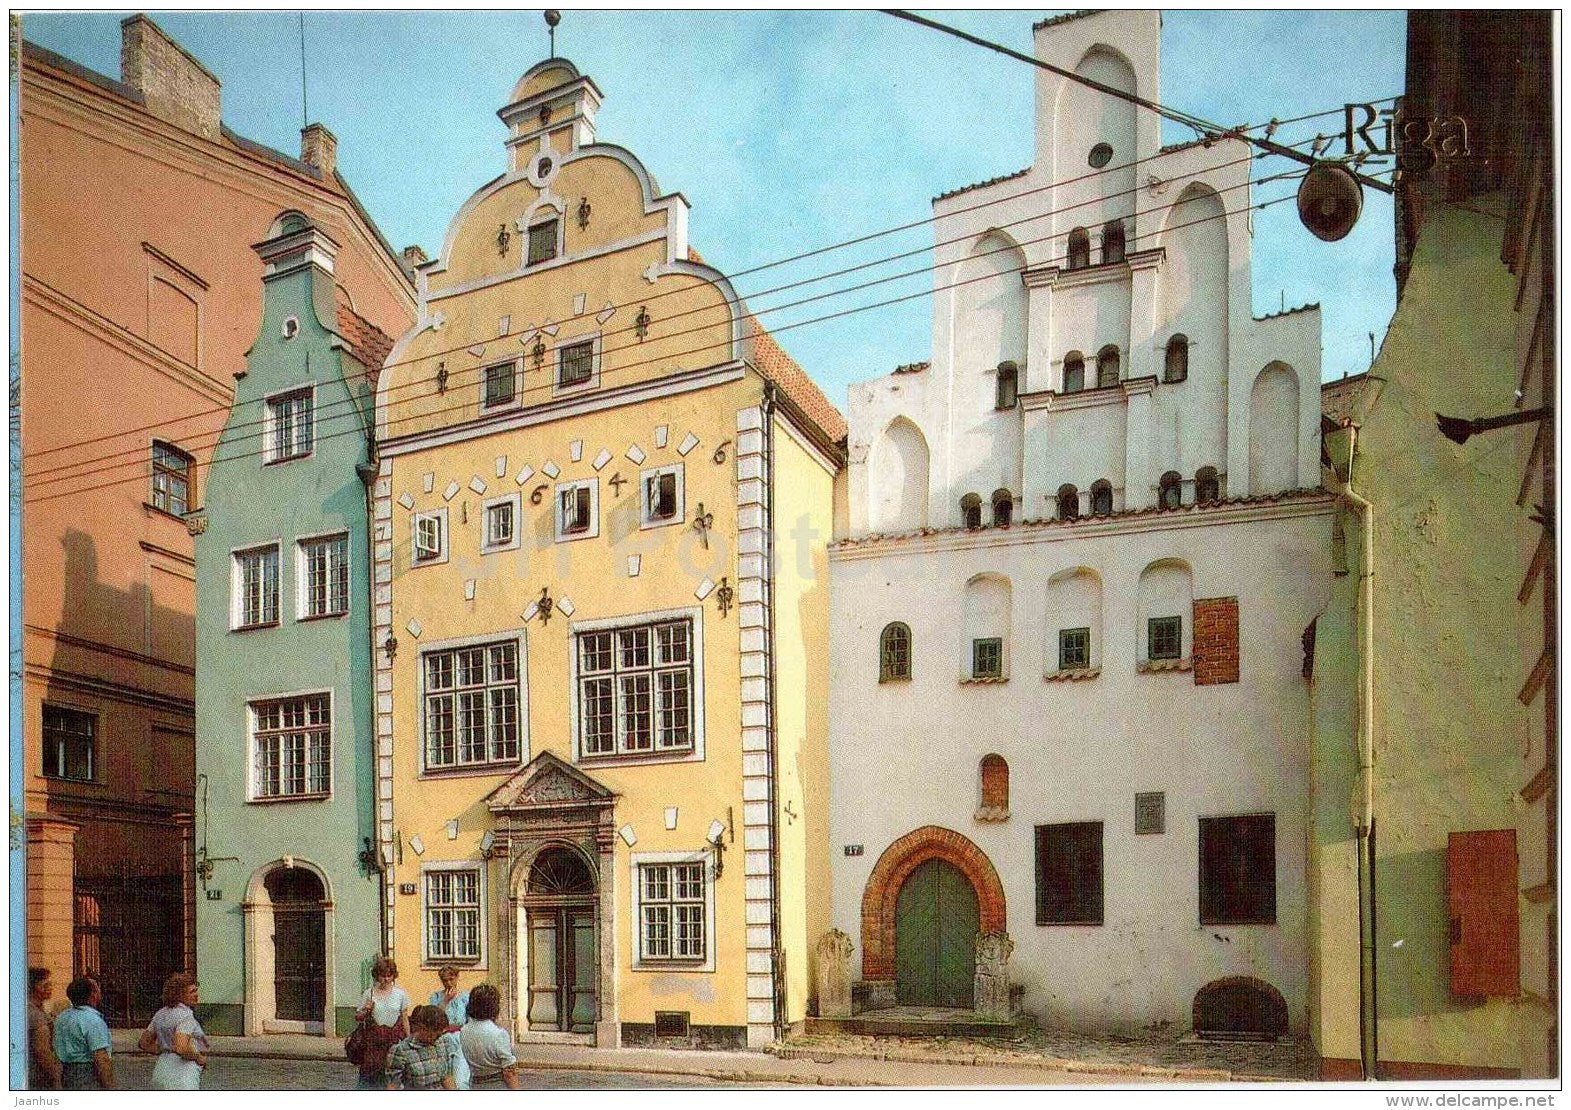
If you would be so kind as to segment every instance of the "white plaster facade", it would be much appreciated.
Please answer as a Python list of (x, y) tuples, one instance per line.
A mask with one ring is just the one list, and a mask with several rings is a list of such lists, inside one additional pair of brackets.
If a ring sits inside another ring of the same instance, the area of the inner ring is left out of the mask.
[[(899, 839), (929, 825), (963, 835), (996, 870), (1024, 1008), (1051, 1023), (1091, 1028), (1189, 1022), (1196, 991), (1228, 976), (1263, 980), (1283, 996), (1293, 1028), (1305, 1025), (1308, 692), (1300, 638), (1327, 600), (1332, 502), (1319, 487), (1319, 308), (1255, 320), (1250, 301), (1249, 146), (1238, 140), (1161, 149), (1156, 115), (1040, 70), (1035, 165), (1021, 174), (937, 199), (933, 360), (852, 387), (846, 502), (831, 555), (831, 839), (834, 924), (862, 945), (864, 980), (888, 978), (876, 947), (878, 863)], [(1266, 812), (1275, 815), (1275, 921), (1265, 925), (1200, 925), (1198, 820)], [(1151, 99), (1158, 98), (1160, 14), (1113, 10), (1038, 24), (1037, 57)], [(1102, 924), (1037, 925), (1034, 826), (1102, 821)], [(1195, 600), (1237, 599), (1237, 680), (1202, 685), (1192, 665)], [(880, 682), (880, 635), (892, 621), (910, 627), (911, 677)], [(981, 804), (979, 762), (994, 753), (1008, 762), (1008, 818)], [(1181, 658), (1149, 663), (1148, 618), (1182, 616)], [(1165, 793), (1165, 833), (1135, 835), (1135, 793)], [(1002, 680), (975, 681), (972, 640), (1002, 639)], [(1090, 628), (1087, 664), (1060, 671), (1059, 630)], [(1116, 376), (1097, 388), (1099, 355), (1116, 348)], [(1164, 476), (1178, 482), (1180, 506), (1159, 508)], [(1090, 257), (1071, 259), (1071, 232), (1086, 228)], [(1168, 368), (1175, 336), (1188, 366), (1182, 378)], [(1113, 149), (1101, 170), (1087, 160), (1100, 142)], [(1065, 380), (1078, 352), (1086, 388)], [(997, 381), (1013, 364), (1019, 399)]]

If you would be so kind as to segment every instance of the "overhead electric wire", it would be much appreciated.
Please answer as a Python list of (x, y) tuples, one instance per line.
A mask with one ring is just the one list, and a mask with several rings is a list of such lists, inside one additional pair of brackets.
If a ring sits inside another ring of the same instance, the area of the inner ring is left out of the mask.
[[(35, 472), (32, 476), (36, 485), (46, 485), (98, 473), (104, 473), (122, 466), (136, 466), (141, 472), (146, 458), (145, 446), (137, 446)], [(755, 317), (857, 292), (880, 285), (930, 274), (936, 267), (924, 266), (920, 268), (871, 280), (838, 290), (834, 290), (748, 313)], [(1138, 186), (1133, 189), (1113, 194), (1108, 194), (1057, 210), (1048, 210), (999, 225), (994, 227), (1011, 227), (1017, 224), (1037, 221), (1090, 204), (1099, 204), (1137, 192), (1145, 186)], [(212, 434), (215, 442), (185, 443), (191, 450), (203, 450), (215, 446), (218, 439), (226, 433), (242, 429), (265, 429), (267, 421), (265, 417), (229, 425)], [(1019, 240), (969, 257), (975, 258), (1008, 252), (1019, 247), (1028, 246), (1064, 237), (1062, 233), (1050, 233), (1031, 239)], [(447, 388), (463, 388), (478, 383), (479, 375), (491, 366), (499, 365), (493, 361), (488, 365), (484, 364), (450, 373), (447, 382), (475, 375), (475, 383), (461, 382), (459, 386), (446, 386), (440, 391), (445, 392)], [(331, 409), (351, 409), (351, 415), (358, 411), (359, 403), (354, 397), (317, 407), (314, 411), (319, 415)], [(1262, 184), (1292, 175), (1286, 173), (1224, 187), (1220, 192), (1229, 192), (1255, 184)], [(717, 327), (720, 321), (665, 334), (660, 338), (669, 339)], [(629, 343), (602, 352), (602, 366), (608, 357), (621, 351), (636, 350), (640, 343)], [(635, 362), (622, 366), (615, 366), (602, 370), (602, 375), (636, 369), (646, 363)], [(524, 386), (516, 394), (521, 398), (524, 394), (556, 388), (548, 382), (537, 386)], [(942, 242), (938, 246), (951, 245), (973, 239), (976, 233), (968, 233)], [(429, 384), (423, 379), (413, 379), (391, 389), (408, 389)], [(93, 463), (108, 461), (123, 456), (133, 456), (123, 463), (92, 468)], [(708, 305), (676, 316), (729, 307), (725, 305)], [(401, 366), (427, 361), (436, 355), (427, 355), (404, 363), (390, 364)], [(236, 441), (241, 442), (261, 436), (266, 432), (250, 432)], [(460, 402), (443, 411), (455, 411), (468, 407), (470, 402)], [(1162, 205), (1145, 209), (1144, 214), (1160, 211), (1170, 206)], [(1236, 160), (1210, 169), (1215, 170), (1238, 164)], [(669, 357), (679, 357), (695, 352), (690, 349)], [(895, 258), (927, 252), (925, 248)], [(624, 328), (610, 334), (623, 334), (634, 329)], [(342, 414), (334, 412), (328, 419), (334, 419)], [(38, 478), (42, 474), (53, 474), (57, 476)], [(1063, 255), (1045, 260), (1050, 263)], [(57, 473), (63, 470), (73, 471), (67, 474)], [(1136, 211), (1136, 218), (1143, 213)], [(80, 469), (85, 466), (91, 469)]]
[[(743, 297), (738, 297), (739, 302), (754, 302), (760, 297), (767, 297), (782, 292), (924, 254), (974, 238), (975, 232), (967, 232), (949, 239), (941, 240), (892, 255), (847, 267), (825, 274), (789, 283)], [(1098, 206), (1110, 201), (1137, 194), (1149, 185), (1136, 185), (1129, 189), (1109, 194), (1101, 194), (1076, 203), (1053, 209), (1044, 209), (1016, 219), (993, 225), (998, 230), (1043, 220), (1085, 207)], [(146, 445), (140, 443), (111, 453), (29, 471), (24, 476), (25, 480), (48, 482), (60, 480), (44, 476), (58, 474), (62, 471), (74, 471), (83, 466), (122, 456), (135, 456), (139, 464), (146, 456)], [(779, 311), (835, 296), (846, 295), (866, 288), (931, 272), (932, 266), (880, 278), (845, 288), (758, 310), (749, 303), (749, 315)], [(220, 406), (191, 415), (79, 442), (79, 446), (145, 431), (159, 430), (179, 422), (226, 412), (233, 406)], [(467, 349), (467, 344), (386, 365), (384, 371), (454, 354)], [(730, 306), (709, 304), (682, 311), (662, 319), (662, 324), (701, 312), (728, 310)], [(1251, 159), (1247, 157), (1208, 167), (1205, 172), (1211, 173), (1230, 168)], [(449, 379), (482, 373), (487, 367), (481, 366), (451, 372)], [(226, 425), (224, 431), (263, 426), (265, 420), (254, 420), (235, 425)], [(633, 324), (601, 333), (602, 337), (625, 335), (637, 327)], [(357, 405), (353, 397), (321, 407), (318, 411)], [(188, 440), (180, 449), (190, 451), (204, 449), (214, 444), (200, 442), (193, 444)], [(1040, 190), (1031, 190), (1024, 194), (1014, 194), (1009, 197), (989, 202), (988, 205), (1008, 202)], [(667, 332), (660, 337), (666, 339), (699, 330), (696, 326), (685, 331)], [(524, 335), (527, 331), (507, 333), (497, 339), (506, 339)], [(405, 389), (420, 384), (416, 379), (394, 388)], [(1024, 241), (1021, 245), (1031, 244), (1053, 236)], [(687, 292), (692, 287), (683, 287), (673, 292)], [(1259, 183), (1275, 179), (1268, 177), (1257, 179)], [(974, 211), (984, 206), (978, 205), (965, 211)], [(632, 348), (630, 344), (624, 344), (619, 350)], [(950, 213), (944, 218), (950, 218), (961, 213)], [(647, 305), (655, 297), (639, 303)], [(706, 323), (705, 328), (717, 325)], [(57, 451), (62, 448), (57, 447), (49, 450)]]
[[(913, 13), (897, 9), (883, 9), (884, 13), (958, 38), (1050, 72), (1102, 93), (1125, 101), (1196, 130), (1204, 141), (1215, 141), (1234, 137), (1254, 145), (1268, 153), (1280, 155), (1311, 166), (1316, 162), (1315, 156), (1305, 156), (1272, 140), (1246, 137), (1243, 128), (1225, 128), (1199, 117), (1105, 84), (1005, 46)], [(1360, 182), (1389, 193), (1394, 191), (1393, 186), (1350, 170)]]
[[(1009, 203), (1043, 192), (1075, 185), (1099, 176), (1151, 164), (1175, 151), (1160, 151), (1153, 156), (1103, 168), (1077, 177), (1017, 192), (944, 213), (849, 239), (724, 275), (733, 284), (739, 278), (935, 223), (942, 219), (950, 219), (998, 204)], [(179, 417), (30, 451), (28, 455), (34, 459), (116, 438), (169, 428), (180, 423), (226, 412), (232, 406), (224, 405), (187, 414)], [(880, 259), (802, 279), (769, 289), (738, 296), (739, 300), (754, 299), (893, 261), (948, 244), (952, 241), (927, 245)], [(1330, 109), (1284, 121), (1273, 120), (1266, 124), (1252, 125), (1244, 130), (1291, 123), (1340, 113), (1341, 109)], [(654, 293), (637, 303), (648, 304), (667, 296), (687, 291), (684, 287)], [(94, 460), (78, 460), (58, 467), (31, 472), (23, 477), (53, 472), (64, 467), (75, 467)], [(456, 353), (465, 347), (459, 346), (442, 351), (431, 352), (412, 362)], [(1038, 219), (1062, 210), (1050, 209), (1026, 219)], [(139, 454), (145, 451), (145, 444), (139, 444), (123, 453), (134, 451)], [(618, 309), (631, 307), (631, 303), (611, 306)], [(1304, 145), (1315, 140), (1305, 139), (1294, 145)], [(520, 333), (510, 333), (496, 338), (509, 338)], [(391, 369), (404, 363), (394, 363), (384, 368)], [(1208, 172), (1225, 167), (1207, 167)], [(1025, 221), (1012, 221), (1008, 226)]]
[[(776, 333), (825, 322), (931, 295), (935, 290), (929, 289), (776, 327), (771, 331)], [(23, 499), (26, 504), (39, 503), (87, 493), (120, 485), (148, 480), (146, 472), (138, 460), (137, 473), (100, 483)], [(1163, 229), (1164, 233), (1270, 207), (1294, 199), (1294, 195), (1290, 194), (1242, 207)], [(950, 290), (984, 280), (995, 280), (1000, 274), (992, 273), (949, 283), (939, 288)], [(234, 462), (261, 457), (266, 453), (257, 451), (211, 460), (206, 464), (209, 468), (219, 462)], [(364, 435), (361, 428), (350, 429), (313, 436), (313, 443), (350, 434)], [(399, 417), (396, 423), (404, 423), (440, 414), (441, 409), (437, 414), (420, 413)], [(730, 346), (728, 341), (721, 344), (714, 344), (689, 349), (688, 354), (711, 349), (716, 346)], [(1273, 180), (1296, 176), (1292, 173), (1283, 173), (1264, 180)], [(635, 363), (615, 369), (627, 370), (643, 363)], [(452, 411), (459, 407), (469, 407), (467, 403), (444, 411)], [(101, 472), (123, 468), (118, 465)], [(84, 477), (85, 473), (72, 477)]]

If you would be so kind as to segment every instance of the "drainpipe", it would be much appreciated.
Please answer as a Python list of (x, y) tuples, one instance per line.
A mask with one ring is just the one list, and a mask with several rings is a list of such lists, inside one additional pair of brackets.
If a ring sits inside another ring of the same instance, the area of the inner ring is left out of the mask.
[(387, 940), (387, 865), (382, 853), (377, 801), (379, 759), (375, 679), (377, 668), (375, 658), (378, 647), (375, 641), (376, 621), (376, 559), (375, 488), (379, 467), (373, 415), (365, 433), (366, 461), (355, 466), (365, 488), (368, 553), (367, 612), (364, 628), (369, 650), (367, 658), (372, 680), (372, 692), (369, 742), (371, 759), (370, 802), (371, 834), (365, 854), (367, 871), (374, 869), (377, 880), (378, 932), (377, 954), (391, 956)]
[(1372, 504), (1353, 489), (1357, 453), (1358, 427), (1352, 424), (1347, 477), (1342, 495), (1359, 516), (1362, 549), (1360, 561), (1357, 652), (1359, 666), (1357, 735), (1360, 784), (1359, 810), (1357, 826), (1358, 850), (1357, 868), (1360, 942), (1360, 1051), (1363, 1079), (1375, 1079), (1378, 1060), (1378, 1022), (1375, 876), (1373, 707), (1374, 677), (1374, 544)]
[(766, 492), (764, 507), (765, 574), (763, 580), (765, 593), (766, 631), (766, 676), (769, 708), (767, 729), (769, 736), (772, 788), (770, 792), (770, 917), (772, 944), (771, 964), (774, 987), (774, 1023), (776, 1040), (783, 1039), (786, 1027), (786, 971), (781, 934), (779, 817), (780, 767), (779, 739), (776, 721), (777, 714), (776, 617), (774, 610), (775, 514), (774, 504), (773, 465), (775, 460), (773, 423), (776, 400), (776, 387), (766, 380), (761, 407), (764, 443), (764, 488)]

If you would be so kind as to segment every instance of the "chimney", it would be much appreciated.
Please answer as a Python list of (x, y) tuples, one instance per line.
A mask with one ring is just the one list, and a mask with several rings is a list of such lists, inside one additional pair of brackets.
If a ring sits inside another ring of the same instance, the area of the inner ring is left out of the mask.
[(320, 123), (312, 123), (301, 131), (301, 161), (320, 170), (324, 180), (331, 183), (336, 170), (336, 137)]
[(418, 245), (411, 245), (405, 247), (401, 253), (403, 260), (407, 267), (411, 269), (428, 261), (427, 253)]
[(221, 137), (220, 82), (193, 57), (144, 14), (137, 14), (122, 21), (121, 82), (141, 94), (147, 111), (174, 126), (217, 142)]

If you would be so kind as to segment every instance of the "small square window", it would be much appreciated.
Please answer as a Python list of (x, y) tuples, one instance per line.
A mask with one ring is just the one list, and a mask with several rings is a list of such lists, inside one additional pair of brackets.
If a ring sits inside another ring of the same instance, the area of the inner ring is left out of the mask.
[(486, 503), (483, 510), (483, 550), (500, 550), (516, 546), (517, 540), (518, 499), (516, 495)]
[(559, 221), (553, 218), (544, 222), (532, 225), (528, 230), (526, 265), (535, 265), (555, 258), (558, 254), (558, 237)]
[(516, 363), (508, 362), (485, 368), (484, 374), (484, 406), (493, 407), (511, 403), (516, 398)]
[(1165, 833), (1165, 792), (1142, 792), (1135, 795), (1135, 835), (1158, 835)]
[(1148, 659), (1153, 660), (1176, 660), (1182, 658), (1181, 616), (1151, 618), (1148, 623)]
[(1003, 677), (1002, 638), (979, 638), (973, 640), (972, 667), (972, 677), (980, 679), (985, 678), (999, 678)]
[(558, 387), (569, 387), (587, 384), (592, 380), (594, 368), (594, 341), (584, 341), (566, 345), (558, 349)]
[(556, 489), (556, 536), (557, 540), (585, 538), (597, 535), (597, 484), (591, 481), (559, 485)]
[(43, 759), (42, 773), (47, 777), (92, 783), (95, 775), (97, 718), (94, 714), (45, 704), (42, 709)]
[(436, 510), (417, 514), (413, 517), (413, 531), (412, 562), (416, 564), (444, 561), (446, 554), (446, 510)]
[(680, 465), (642, 472), (642, 522), (646, 525), (659, 525), (677, 522), (683, 518), (683, 474)]
[(1059, 670), (1081, 669), (1090, 667), (1090, 628), (1060, 629), (1059, 662)]

